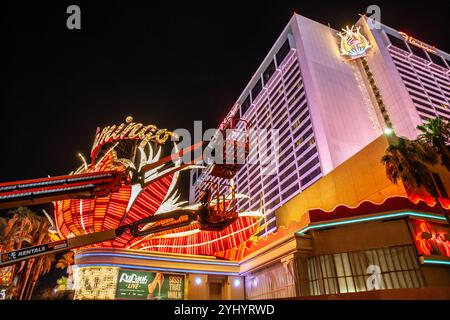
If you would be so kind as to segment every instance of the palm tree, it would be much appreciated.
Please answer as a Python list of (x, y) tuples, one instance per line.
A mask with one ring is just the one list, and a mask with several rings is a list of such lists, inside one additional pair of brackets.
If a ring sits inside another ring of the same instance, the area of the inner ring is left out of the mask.
[[(12, 217), (8, 219), (3, 218), (2, 228), (0, 229), (1, 239), (0, 248), (1, 252), (7, 252), (20, 249), (25, 245), (32, 243), (32, 238), (30, 234), (32, 230), (32, 225), (28, 209), (23, 208), (19, 208), (9, 213)], [(8, 292), (11, 297), (17, 296), (20, 291), (19, 281), (20, 275), (25, 265), (25, 261), (19, 264), (13, 265), (13, 276), (14, 282)]]
[[(2, 218), (0, 225), (0, 252), (6, 252), (21, 249), (30, 246), (51, 242), (51, 239), (48, 234), (48, 229), (50, 225), (46, 218), (37, 215), (27, 208), (18, 208), (9, 213), (10, 217), (8, 219)], [(20, 299), (30, 299), (39, 276), (48, 272), (52, 262), (52, 256), (45, 256), (20, 262), (14, 266), (13, 274), (15, 290), (10, 293)], [(28, 282), (32, 279), (31, 284)]]
[(67, 269), (67, 275), (68, 273), (67, 282), (67, 289), (71, 289), (72, 288), (73, 280), (73, 275), (72, 266), (74, 263), (74, 254), (72, 251), (68, 251), (59, 259), (55, 267), (58, 269)]
[[(28, 260), (28, 264), (27, 271), (25, 274), (25, 283), (28, 283), (29, 279), (31, 279), (31, 284), (29, 284), (27, 288), (23, 287), (21, 292), (20, 299), (31, 299), (32, 294), (35, 286), (39, 277), (40, 276), (48, 272), (54, 259), (54, 255), (47, 255), (36, 259), (32, 259)], [(38, 245), (46, 243), (51, 242), (51, 239), (48, 232), (50, 225), (48, 221), (42, 217), (39, 217), (39, 219), (34, 219), (33, 241), (33, 245)]]
[(36, 268), (35, 272), (33, 272), (32, 281), (28, 291), (28, 293), (26, 297), (27, 300), (31, 300), (31, 298), (38, 280), (41, 275), (43, 275), (47, 274), (50, 270), (53, 263), (55, 259), (54, 255), (45, 255), (40, 258)]
[(59, 259), (55, 267), (59, 269), (65, 269), (69, 267), (74, 264), (74, 255), (72, 251), (68, 251)]
[(427, 123), (418, 126), (417, 129), (419, 129), (421, 133), (418, 137), (418, 142), (431, 148), (440, 156), (441, 164), (443, 166), (450, 172), (450, 123), (443, 121), (438, 117), (432, 119), (428, 119)]
[(426, 164), (433, 165), (437, 163), (437, 154), (425, 145), (420, 144), (415, 141), (410, 141), (399, 137), (396, 142), (390, 144), (381, 160), (386, 169), (386, 177), (396, 185), (400, 179), (406, 187), (413, 189), (418, 189), (422, 187), (433, 197), (440, 211), (446, 218), (450, 226), (450, 218), (438, 199), (439, 195), (435, 186), (430, 172)]

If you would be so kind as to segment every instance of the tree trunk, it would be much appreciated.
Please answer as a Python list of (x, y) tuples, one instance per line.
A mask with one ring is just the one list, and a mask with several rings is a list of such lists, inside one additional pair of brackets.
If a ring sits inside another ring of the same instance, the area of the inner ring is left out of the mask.
[(33, 280), (30, 291), (29, 292), (29, 297), (28, 295), (27, 300), (31, 300), (37, 281)]
[(42, 270), (43, 260), (45, 258), (40, 258), (37, 265), (36, 270), (34, 273), (34, 274), (29, 292), (26, 298), (27, 300), (31, 300), (32, 295), (36, 284), (40, 274)]
[(36, 264), (33, 265), (35, 266), (31, 269), (34, 271), (30, 272), (31, 276), (30, 278), (31, 282), (30, 283), (27, 287), (25, 291), (25, 293), (23, 299), (25, 300), (29, 300), (29, 297), (28, 299), (34, 280), (34, 275), (37, 268), (38, 270), (38, 265)]
[(27, 264), (25, 276), (22, 287), (20, 293), (19, 300), (22, 300), (25, 290), (27, 287), (28, 282), (32, 267), (33, 267), (34, 261), (36, 259), (30, 259)]
[[(28, 265), (25, 277), (24, 285), (21, 291), (20, 298), (21, 301), (24, 295), (25, 289), (27, 286), (31, 272), (31, 270), (36, 269), (34, 266), (35, 261), (36, 263), (36, 258), (35, 258), (28, 260), (29, 264), (29, 267)], [(36, 244), (34, 245), (38, 245), (42, 244), (43, 240), (45, 237), (45, 233), (41, 233), (43, 234), (40, 234)], [(40, 228), (40, 226), (38, 230), (39, 232)], [(33, 273), (33, 277), (34, 279), (34, 275)]]

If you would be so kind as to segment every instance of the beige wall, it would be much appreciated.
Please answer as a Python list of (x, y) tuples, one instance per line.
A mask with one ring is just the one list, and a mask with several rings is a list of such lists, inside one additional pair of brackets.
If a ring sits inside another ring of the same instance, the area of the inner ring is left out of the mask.
[[(225, 299), (238, 300), (243, 300), (245, 299), (244, 286), (244, 277), (231, 276), (227, 276), (228, 279), (226, 287), (226, 292)], [(235, 280), (238, 280), (240, 284), (239, 286), (235, 286)]]
[[(189, 274), (186, 279), (188, 288), (187, 291), (187, 300), (210, 300), (209, 286), (211, 282), (222, 283), (222, 300), (242, 300), (245, 298), (244, 287), (244, 278), (237, 276), (221, 276), (211, 275)], [(194, 280), (198, 277), (202, 280), (200, 284), (196, 284)], [(235, 286), (234, 283), (235, 280), (239, 280), (240, 284), (239, 286)]]
[[(197, 300), (208, 299), (209, 297), (209, 290), (207, 281), (209, 276), (205, 275), (194, 274), (190, 274), (186, 277), (187, 281), (187, 287), (188, 285), (187, 294), (187, 299), (190, 300)], [(200, 284), (198, 285), (194, 282), (197, 277), (201, 279), (202, 280)]]
[(405, 220), (396, 220), (392, 221), (378, 221), (354, 224), (346, 225), (331, 229), (312, 232), (313, 242), (313, 251), (315, 255), (329, 254), (352, 251), (364, 250), (401, 245), (413, 244), (412, 238)]

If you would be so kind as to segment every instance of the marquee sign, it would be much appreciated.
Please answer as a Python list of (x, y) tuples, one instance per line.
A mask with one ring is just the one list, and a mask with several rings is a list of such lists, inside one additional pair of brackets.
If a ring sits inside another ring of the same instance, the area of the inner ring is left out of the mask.
[(176, 274), (171, 274), (155, 272), (148, 272), (129, 270), (120, 270), (118, 277), (116, 295), (116, 299), (125, 299), (166, 300), (183, 300), (184, 296), (184, 285), (185, 279), (184, 275)]
[(341, 38), (340, 47), (341, 55), (347, 56), (351, 59), (355, 59), (365, 56), (366, 52), (371, 46), (369, 42), (365, 36), (360, 33), (360, 27), (354, 26), (350, 28), (348, 26), (344, 29), (341, 30), (343, 31), (337, 34)]
[(108, 126), (102, 129), (98, 128), (95, 137), (91, 152), (91, 157), (95, 156), (98, 149), (103, 145), (109, 142), (125, 140), (142, 140), (141, 145), (144, 145), (151, 141), (155, 142), (159, 144), (163, 144), (174, 134), (166, 129), (159, 129), (154, 125), (147, 125), (145, 126), (141, 123), (133, 122), (133, 117), (128, 116), (123, 124)]
[(434, 255), (447, 257), (450, 258), (450, 229), (445, 225), (428, 221), (416, 220), (412, 220), (413, 232), (413, 237), (419, 254), (426, 256)]

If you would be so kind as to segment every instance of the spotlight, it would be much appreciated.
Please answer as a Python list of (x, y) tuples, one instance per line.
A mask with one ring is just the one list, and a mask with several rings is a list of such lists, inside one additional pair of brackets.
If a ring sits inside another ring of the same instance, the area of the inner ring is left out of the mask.
[(384, 134), (386, 135), (390, 135), (394, 133), (392, 132), (394, 132), (392, 128), (388, 127), (387, 126), (384, 130)]
[(194, 281), (196, 285), (200, 285), (202, 283), (202, 279), (200, 277), (196, 277)]
[(238, 286), (239, 288), (241, 284), (241, 280), (239, 279), (234, 279), (233, 284), (233, 286), (237, 288)]

